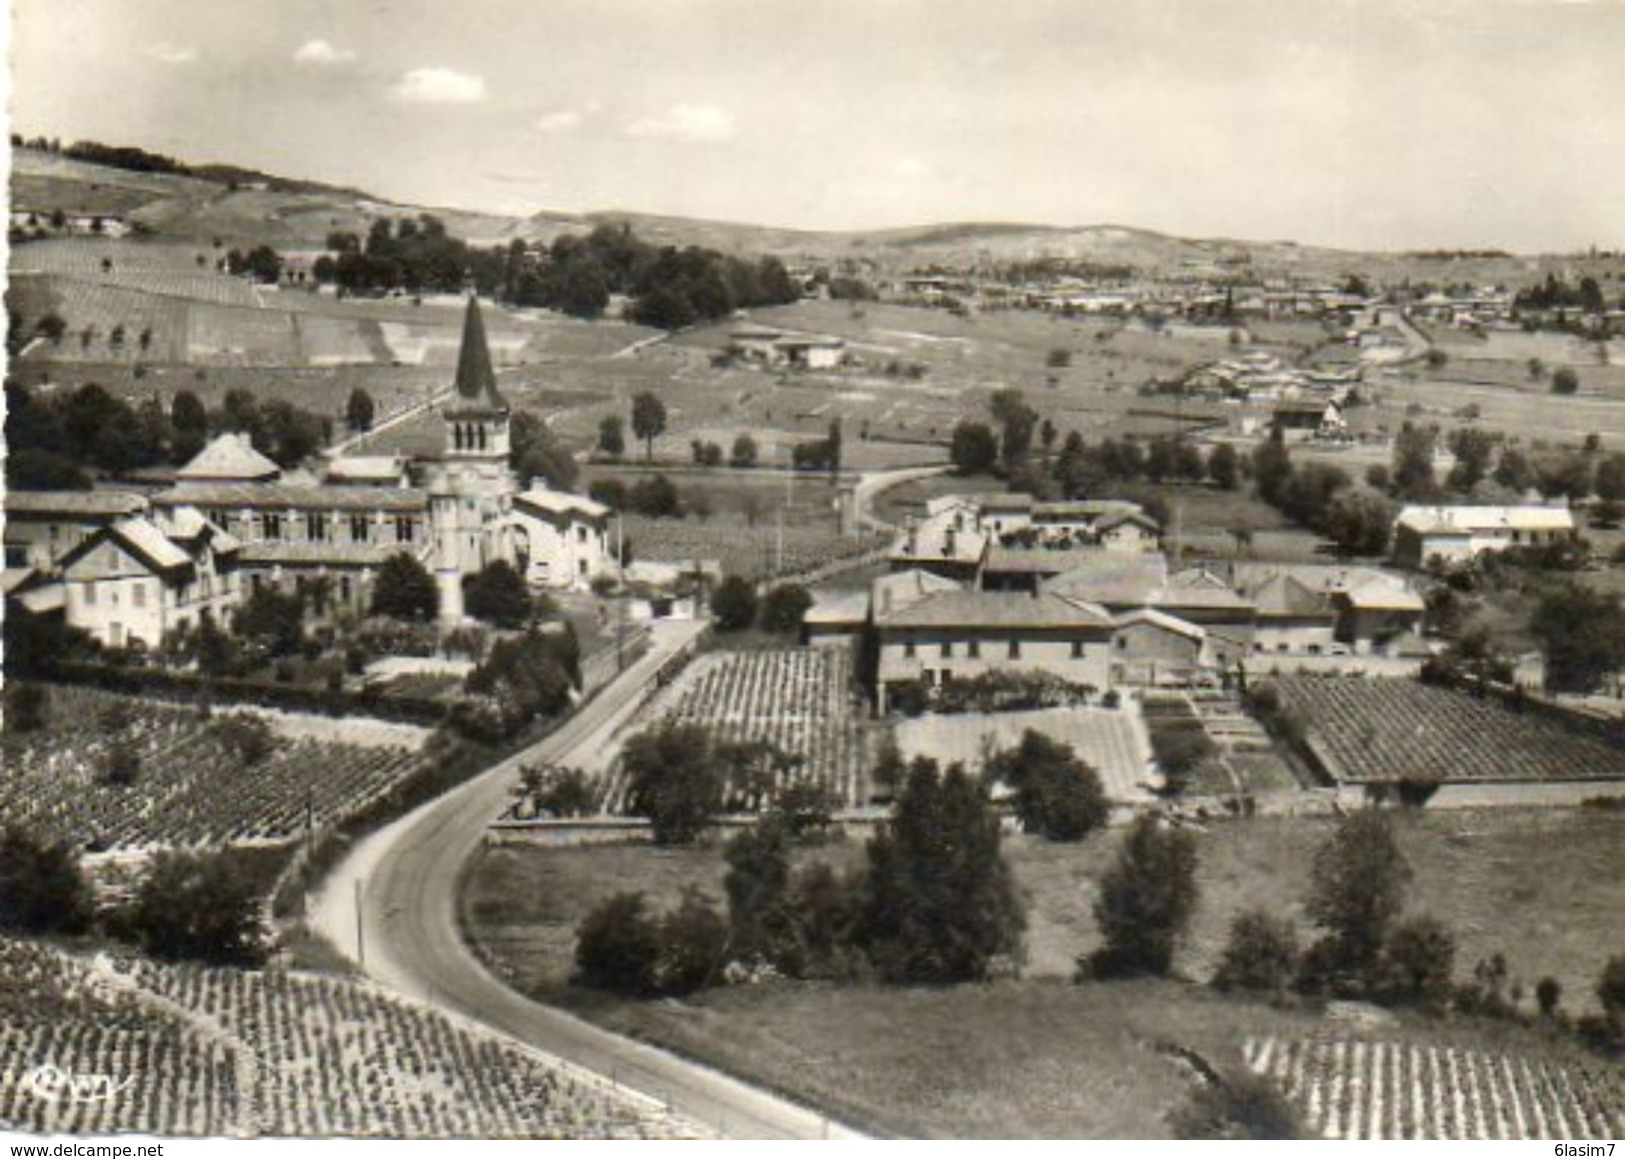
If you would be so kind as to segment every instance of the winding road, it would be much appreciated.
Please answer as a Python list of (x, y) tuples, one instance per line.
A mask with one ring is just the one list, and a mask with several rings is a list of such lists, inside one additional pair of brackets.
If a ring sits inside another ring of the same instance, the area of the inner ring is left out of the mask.
[(457, 884), (464, 865), (507, 800), (521, 763), (570, 763), (573, 754), (603, 743), (640, 702), (640, 692), (655, 676), (662, 663), (691, 642), (704, 626), (693, 622), (656, 624), (650, 652), (625, 670), (544, 740), (368, 837), (334, 870), (313, 902), (309, 923), (376, 981), (418, 999), (470, 1017), (511, 1038), (567, 1060), (667, 1104), (672, 1110), (725, 1136), (756, 1139), (858, 1137), (822, 1115), (667, 1052), (605, 1031), (561, 1010), (532, 1001), (511, 990), (478, 960), (462, 938), (457, 917)]

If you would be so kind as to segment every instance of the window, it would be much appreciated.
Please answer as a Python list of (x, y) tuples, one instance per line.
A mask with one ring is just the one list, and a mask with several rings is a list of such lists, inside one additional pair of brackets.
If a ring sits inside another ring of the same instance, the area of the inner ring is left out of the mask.
[(316, 512), (306, 513), (306, 539), (311, 542), (325, 542), (327, 537), (327, 521), (324, 513)]
[(1085, 649), (1084, 642), (1080, 640), (1075, 640), (1071, 642), (1071, 659), (1083, 659), (1085, 656)]
[(1021, 659), (1021, 641), (1012, 639), (1008, 644), (1008, 659)]
[[(916, 646), (914, 641), (910, 640), (904, 642), (903, 647), (903, 653), (905, 658), (912, 659), (916, 657)], [(94, 602), (93, 599), (88, 602)]]
[(276, 512), (266, 512), (261, 515), (262, 537), (268, 540), (280, 540), (283, 535), (281, 514)]
[(940, 647), (940, 654), (942, 658), (952, 658), (954, 654), (954, 649), (952, 641), (943, 641)]
[(95, 581), (90, 581), (85, 586), (85, 594), (84, 601), (87, 606), (95, 606), (97, 603), (97, 586)]
[(980, 642), (976, 640), (967, 641), (967, 656), (971, 658), (980, 658)]
[(352, 596), (352, 580), (350, 576), (346, 575), (341, 575), (338, 582), (340, 599), (345, 602), (349, 602)]
[(353, 513), (350, 518), (350, 534), (352, 542), (363, 545), (369, 541), (370, 531), (370, 516), (364, 513)]
[(396, 517), (395, 525), (397, 542), (404, 543), (412, 543), (415, 538), (415, 520), (409, 516), (401, 515)]
[(588, 538), (588, 532), (586, 527), (582, 526), (578, 526), (576, 530), (578, 542), (585, 544)]
[(145, 581), (135, 581), (132, 585), (132, 605), (136, 608), (145, 608), (147, 594)]
[(1122, 651), (1126, 651), (1128, 647), (1128, 641), (1126, 637), (1119, 636), (1115, 642), (1117, 650)]

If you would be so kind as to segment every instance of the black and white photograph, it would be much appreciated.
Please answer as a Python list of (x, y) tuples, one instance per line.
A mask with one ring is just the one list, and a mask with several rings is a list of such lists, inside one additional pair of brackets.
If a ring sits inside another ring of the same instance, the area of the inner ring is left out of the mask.
[(600, 1140), (1093, 1140), (1124, 1156), (1142, 1141), (1531, 1141), (1562, 1159), (1606, 1159), (1625, 1134), (1625, 0), (7, 0), (3, 643), (0, 670), (0, 1136), (11, 1155), (164, 1159), (253, 1141)]

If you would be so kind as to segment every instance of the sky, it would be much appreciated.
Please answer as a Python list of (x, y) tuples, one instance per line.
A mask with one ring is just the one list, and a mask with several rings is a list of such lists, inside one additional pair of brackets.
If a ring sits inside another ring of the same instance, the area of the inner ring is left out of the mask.
[(222, 161), (362, 188), (401, 202), (504, 212), (635, 210), (813, 229), (859, 229), (965, 220), (1138, 226), (1188, 236), (1278, 239), (1362, 249), (1496, 247), (1528, 252), (1625, 246), (1625, 0), (102, 0), (12, 0), (13, 131), (142, 146), (195, 162)]

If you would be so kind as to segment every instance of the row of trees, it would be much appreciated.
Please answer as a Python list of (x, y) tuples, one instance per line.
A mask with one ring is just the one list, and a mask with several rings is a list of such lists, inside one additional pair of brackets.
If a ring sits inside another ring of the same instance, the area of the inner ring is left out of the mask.
[[(92, 382), (67, 393), (38, 394), (15, 382), (6, 383), (6, 436), (14, 450), (7, 463), (8, 482), (19, 489), (89, 489), (92, 471), (118, 474), (132, 469), (185, 463), (199, 452), (212, 434), (230, 430), (248, 433), (256, 449), (284, 467), (293, 467), (317, 451), (331, 435), (332, 420), (276, 398), (261, 403), (250, 390), (239, 388), (227, 392), (220, 407), (211, 413), (192, 390), (177, 391), (167, 411), (155, 396), (132, 405)], [(352, 397), (347, 411), (350, 422), (371, 422), (371, 400)]]
[(1381, 555), (1388, 550), (1395, 510), (1394, 506), (1380, 494), (1354, 485), (1347, 473), (1337, 467), (1317, 462), (1295, 465), (1284, 441), (1274, 437), (1256, 449), (1252, 457), (1252, 473), (1259, 498), (1280, 510), (1286, 517), (1329, 538), (1346, 555)]

